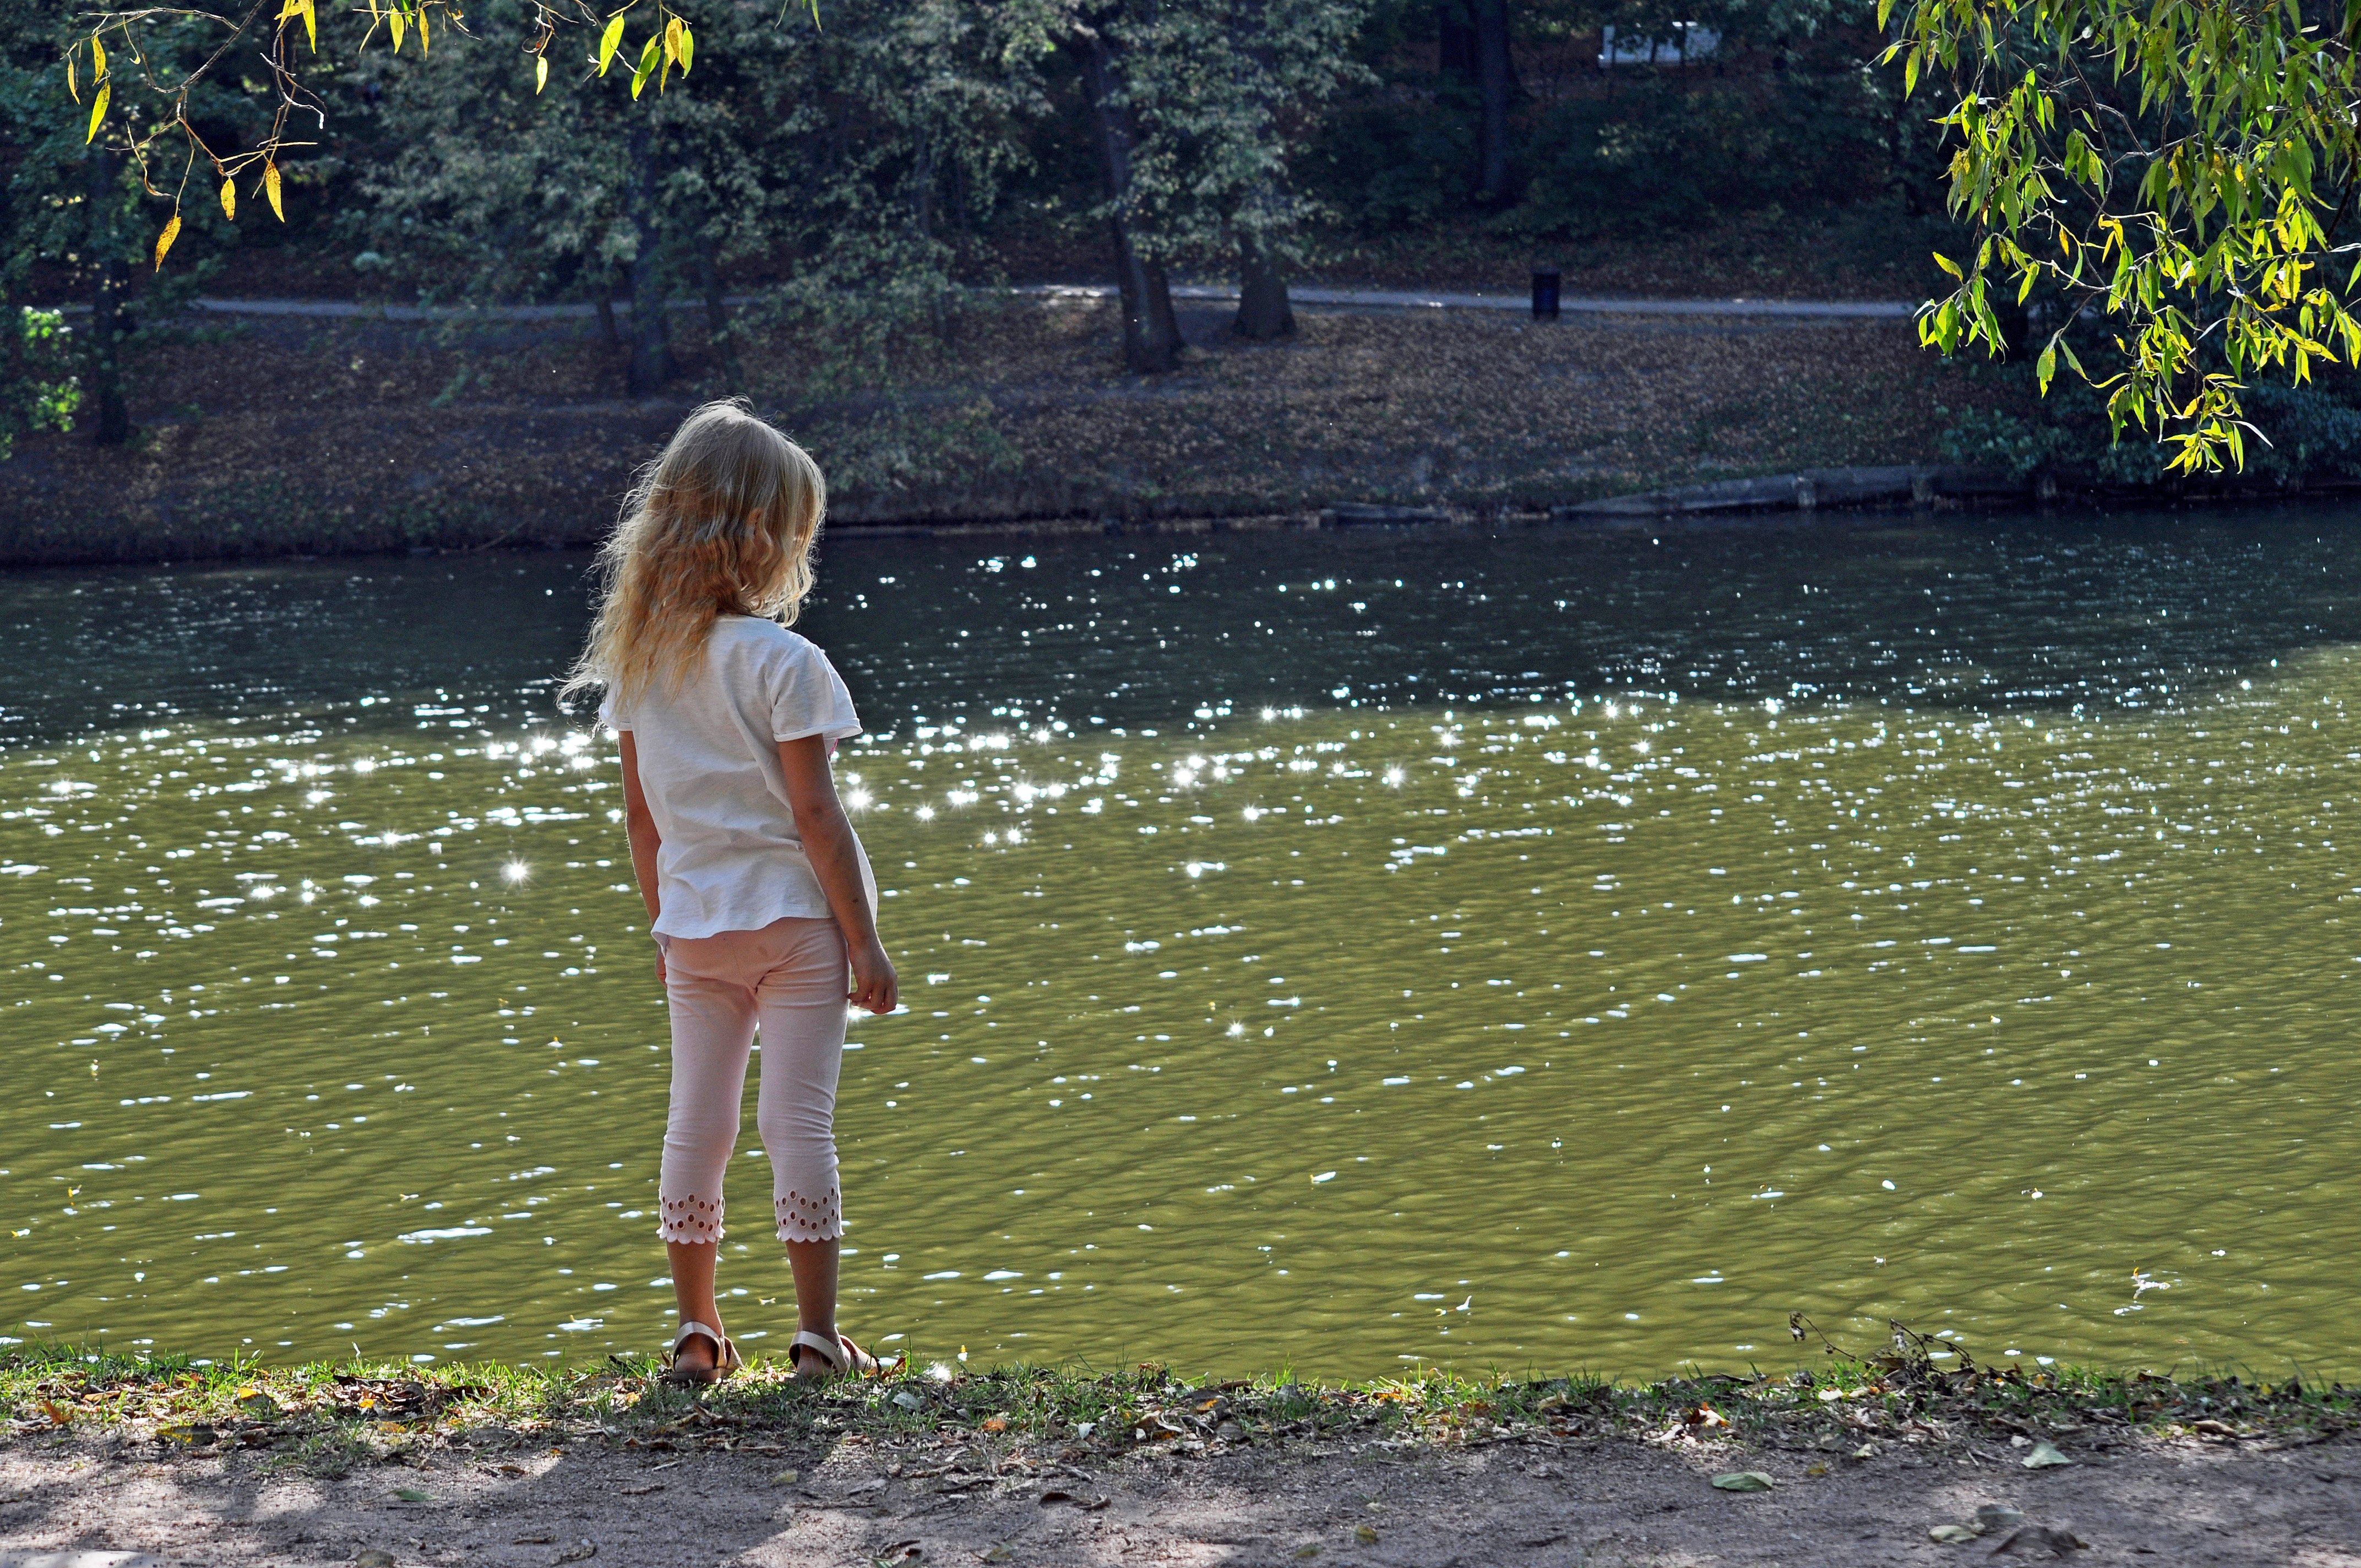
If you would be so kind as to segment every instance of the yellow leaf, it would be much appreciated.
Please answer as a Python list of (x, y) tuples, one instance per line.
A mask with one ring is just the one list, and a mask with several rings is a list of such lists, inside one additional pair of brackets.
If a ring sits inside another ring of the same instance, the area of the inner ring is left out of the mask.
[(181, 219), (177, 211), (162, 230), (155, 248), (155, 267), (159, 270), (167, 253), (180, 232), (181, 225)]
[(67, 62), (67, 71), (70, 97), (78, 104), (79, 96), (77, 79), (77, 67), (75, 56), (70, 52)]
[(220, 194), (221, 203), (226, 218), (234, 222), (236, 215), (236, 203), (234, 179), (225, 179), (221, 188)]
[(545, 56), (536, 58), (536, 94), (538, 95), (545, 87), (549, 72), (549, 65)]
[(600, 38), (598, 56), (598, 73), (603, 77), (610, 65), (621, 38), (625, 18), (624, 13), (619, 12), (609, 22)]
[(430, 51), (431, 44), (427, 6), (423, 2), (417, 8), (416, 18), (421, 39), (423, 56)]
[(405, 14), (397, 6), (390, 10), (389, 16), (394, 51), (399, 54), (405, 37), (407, 25)]
[(280, 175), (274, 161), (266, 163), (264, 174), (264, 188), (267, 198), (274, 213), (283, 224), (284, 220)]
[(93, 140), (107, 109), (111, 93), (111, 85), (102, 82), (95, 97), (85, 139), (86, 145)]
[(685, 75), (690, 71), (695, 49), (693, 30), (683, 24), (678, 47), (679, 64)]
[(92, 39), (93, 82), (99, 82), (105, 78), (108, 69), (106, 53), (102, 39), (94, 33)]
[(315, 0), (303, 0), (302, 14), (307, 35), (307, 40), (312, 52), (317, 53)]
[(681, 60), (681, 40), (686, 26), (677, 15), (668, 19), (664, 35), (664, 51), (668, 63), (678, 64)]

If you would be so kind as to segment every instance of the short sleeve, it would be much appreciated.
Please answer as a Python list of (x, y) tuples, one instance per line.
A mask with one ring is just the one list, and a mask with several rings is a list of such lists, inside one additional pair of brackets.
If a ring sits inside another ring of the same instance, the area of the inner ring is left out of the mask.
[(774, 667), (772, 698), (773, 740), (783, 743), (817, 735), (833, 742), (861, 732), (862, 728), (846, 685), (822, 651), (799, 638)]
[(619, 733), (631, 730), (633, 727), (631, 718), (619, 700), (618, 686), (609, 683), (598, 711), (598, 721), (608, 729)]

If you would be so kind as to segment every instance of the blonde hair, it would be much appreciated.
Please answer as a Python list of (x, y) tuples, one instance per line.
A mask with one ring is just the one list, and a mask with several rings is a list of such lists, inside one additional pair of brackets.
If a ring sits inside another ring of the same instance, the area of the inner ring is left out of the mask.
[(811, 455), (752, 412), (744, 399), (706, 403), (688, 414), (658, 457), (642, 470), (623, 505), (621, 521), (600, 551), (598, 567), (606, 582), (597, 618), (560, 696), (607, 685), (625, 704), (636, 700), (660, 680), (675, 690), (703, 659), (707, 636), (718, 616), (741, 613), (792, 623), (814, 584), (810, 554), (826, 506), (825, 479)]

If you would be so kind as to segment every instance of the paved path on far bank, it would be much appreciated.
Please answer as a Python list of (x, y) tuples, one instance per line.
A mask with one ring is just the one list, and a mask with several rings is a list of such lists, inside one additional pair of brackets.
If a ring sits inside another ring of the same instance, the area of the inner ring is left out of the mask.
[[(391, 322), (527, 322), (590, 319), (597, 308), (587, 302), (541, 305), (425, 306), (298, 300), (200, 298), (190, 308), (203, 313), (247, 316), (379, 320)], [(1905, 301), (1799, 301), (1763, 299), (1625, 299), (1563, 295), (1562, 313), (1781, 318), (1817, 320), (1909, 319), (1917, 307)], [(1334, 288), (1306, 285), (1290, 288), (1290, 301), (1297, 306), (1343, 311), (1452, 310), (1529, 313), (1532, 305), (1526, 294)], [(1095, 301), (1115, 299), (1117, 291), (1112, 285), (1018, 285), (1006, 291), (1019, 296), (1049, 300)], [(1175, 285), (1170, 291), (1177, 302), (1235, 302), (1237, 290), (1210, 285)], [(702, 310), (702, 302), (675, 301), (674, 311)], [(752, 296), (730, 296), (728, 305), (753, 303)], [(617, 302), (613, 308), (619, 315), (631, 313), (628, 302)]]

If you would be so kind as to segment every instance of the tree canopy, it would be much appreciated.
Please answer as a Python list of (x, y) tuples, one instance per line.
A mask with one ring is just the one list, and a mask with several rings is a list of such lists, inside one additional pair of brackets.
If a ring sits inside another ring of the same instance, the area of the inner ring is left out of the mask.
[(2361, 5), (2249, 0), (1881, 0), (1896, 33), (1886, 58), (1902, 70), (1906, 92), (1933, 87), (1948, 100), (1937, 122), (1949, 135), (1950, 207), (1976, 229), (1971, 250), (1940, 259), (1958, 287), (1922, 315), (1922, 339), (1947, 353), (1967, 346), (2032, 353), (2045, 392), (2061, 365), (2104, 392), (2116, 433), (2136, 426), (2168, 444), (2182, 472), (2245, 464), (2250, 433), (2240, 394), (2259, 376), (2306, 382), (2320, 365), (2361, 366), (2361, 322), (2353, 310), (2361, 254), (2352, 205), (2361, 161), (2356, 42), (2361, 40)]

